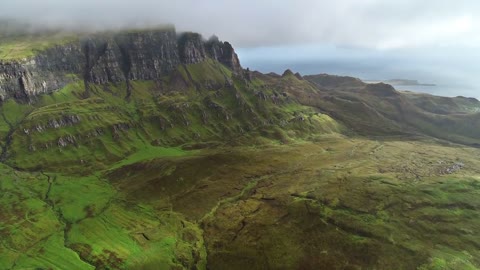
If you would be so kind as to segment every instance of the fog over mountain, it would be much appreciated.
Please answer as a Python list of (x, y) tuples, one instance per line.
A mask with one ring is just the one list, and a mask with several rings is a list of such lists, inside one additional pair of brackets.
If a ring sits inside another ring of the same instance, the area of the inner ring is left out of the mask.
[(475, 52), (480, 44), (479, 15), (480, 5), (478, 1), (468, 0), (456, 2), (427, 0), (422, 2), (413, 0), (399, 1), (361, 0), (319, 1), (311, 0), (289, 1), (215, 1), (211, 0), (201, 1), (186, 0), (176, 1), (156, 1), (144, 0), (132, 1), (94, 0), (72, 1), (51, 0), (47, 1), (21, 0), (17, 1), (2, 1), (0, 17), (30, 22), (35, 28), (52, 27), (99, 30), (126, 27), (140, 27), (164, 24), (174, 24), (179, 31), (197, 31), (207, 36), (215, 34), (232, 43), (239, 49), (242, 62), (247, 66), (265, 71), (279, 71), (288, 67), (304, 73), (330, 72), (358, 76), (364, 79), (381, 79), (400, 78), (424, 80), (441, 85), (458, 86), (458, 93), (437, 92), (446, 95), (465, 95), (478, 96), (475, 91), (479, 85), (476, 81), (476, 64), (480, 58)]

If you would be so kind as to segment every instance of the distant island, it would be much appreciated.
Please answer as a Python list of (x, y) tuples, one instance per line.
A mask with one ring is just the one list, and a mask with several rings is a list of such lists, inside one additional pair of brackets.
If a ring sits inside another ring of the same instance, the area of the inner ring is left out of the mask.
[(381, 82), (389, 84), (396, 86), (430, 86), (432, 87), (437, 85), (435, 84), (420, 83), (418, 80), (404, 79), (390, 79), (388, 80), (377, 80), (365, 81), (368, 83), (377, 83)]

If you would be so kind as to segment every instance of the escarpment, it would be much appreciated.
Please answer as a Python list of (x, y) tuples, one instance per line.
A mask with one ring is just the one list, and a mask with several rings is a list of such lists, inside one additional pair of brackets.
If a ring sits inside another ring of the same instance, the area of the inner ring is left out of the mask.
[(130, 31), (86, 35), (73, 42), (62, 45), (57, 45), (39, 52), (34, 56), (28, 58), (4, 61), (0, 60), (0, 100), (5, 100), (11, 98), (26, 102), (41, 94), (55, 92), (75, 80), (84, 79), (87, 93), (90, 83), (98, 84), (122, 82), (127, 82), (127, 87), (130, 81), (139, 80), (156, 80), (176, 69), (179, 65), (199, 63), (209, 58), (213, 59), (230, 68), (234, 73), (241, 74), (242, 70), (237, 56), (232, 46), (227, 42), (220, 42), (217, 37), (205, 40), (197, 33), (176, 33), (174, 29)]

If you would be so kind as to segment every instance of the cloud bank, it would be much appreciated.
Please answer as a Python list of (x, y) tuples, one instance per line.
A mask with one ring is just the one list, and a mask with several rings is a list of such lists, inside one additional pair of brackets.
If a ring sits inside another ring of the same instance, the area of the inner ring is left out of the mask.
[(161, 1), (145, 0), (17, 0), (13, 1), (1, 0), (0, 18), (13, 18), (41, 25), (70, 28), (90, 28), (97, 29), (129, 27), (139, 27), (163, 24), (173, 24), (181, 31), (197, 31), (207, 36), (216, 34), (240, 47), (274, 46), (294, 44), (325, 43), (346, 47), (364, 47), (384, 50), (411, 47), (446, 46), (472, 46), (479, 43), (480, 32), (479, 28), (480, 2), (473, 0), (453, 1), (439, 0), (400, 0), (396, 1), (370, 0), (339, 0), (335, 1), (315, 0), (189, 0)]

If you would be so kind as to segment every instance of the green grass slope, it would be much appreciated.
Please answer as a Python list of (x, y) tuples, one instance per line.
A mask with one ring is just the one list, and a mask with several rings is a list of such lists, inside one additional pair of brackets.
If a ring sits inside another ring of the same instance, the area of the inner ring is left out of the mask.
[(0, 201), (2, 216), (0, 224), (1, 243), (0, 250), (0, 269), (155, 269), (162, 268), (189, 269), (193, 267), (204, 268), (206, 261), (206, 256), (201, 233), (196, 225), (188, 222), (181, 215), (168, 211), (157, 211), (148, 206), (123, 201), (123, 196), (117, 193), (113, 187), (100, 177), (94, 176), (84, 177), (68, 176), (48, 173), (36, 174), (21, 173), (3, 166), (1, 170), (2, 180), (0, 188), (3, 195)]
[(389, 85), (381, 83), (377, 84), (358, 85), (354, 83), (350, 83), (345, 86), (341, 85), (333, 90), (324, 90), (319, 88), (315, 91), (304, 92), (302, 87), (287, 87), (288, 91), (294, 94), (301, 104), (314, 107), (326, 112), (334, 118), (349, 127), (358, 134), (370, 136), (406, 136), (429, 136), (452, 142), (474, 146), (480, 145), (479, 135), (480, 131), (478, 111), (480, 104), (476, 99), (460, 97), (453, 98), (439, 97), (421, 94), (415, 94), (408, 92), (399, 92)]
[(5, 154), (10, 165), (17, 168), (36, 170), (47, 168), (70, 170), (81, 168), (103, 169), (131, 155), (148, 155), (147, 151), (165, 151), (165, 155), (173, 154), (178, 147), (193, 149), (203, 145), (240, 144), (254, 140), (270, 140), (286, 143), (292, 140), (303, 139), (342, 131), (342, 126), (328, 116), (320, 113), (315, 109), (301, 105), (288, 95), (282, 95), (258, 80), (251, 83), (232, 76), (231, 72), (219, 63), (211, 60), (202, 63), (178, 67), (177, 71), (158, 82), (140, 81), (131, 82), (132, 94), (126, 99), (126, 84), (91, 85), (89, 98), (83, 98), (84, 87), (82, 82), (76, 82), (53, 94), (42, 96), (37, 103), (26, 105), (10, 101), (3, 106), (8, 113), (16, 116), (5, 115), (4, 136), (8, 144)]
[[(480, 269), (479, 206), (480, 178), (479, 149), (452, 143), (478, 144), (478, 114), (475, 101), (458, 98), (450, 102), (434, 97), (419, 97), (397, 92), (387, 85), (359, 85), (326, 89), (290, 72), (278, 76), (253, 73), (241, 78), (216, 61), (209, 60), (196, 64), (179, 66), (172, 73), (157, 81), (132, 81), (128, 96), (126, 84), (90, 85), (90, 95), (86, 97), (84, 83), (79, 79), (57, 92), (42, 96), (28, 104), (7, 100), (0, 105), (0, 131), (2, 151), (0, 173), (0, 269), (370, 269)], [(451, 141), (441, 144), (433, 137)], [(440, 103), (442, 112), (431, 109)]]

